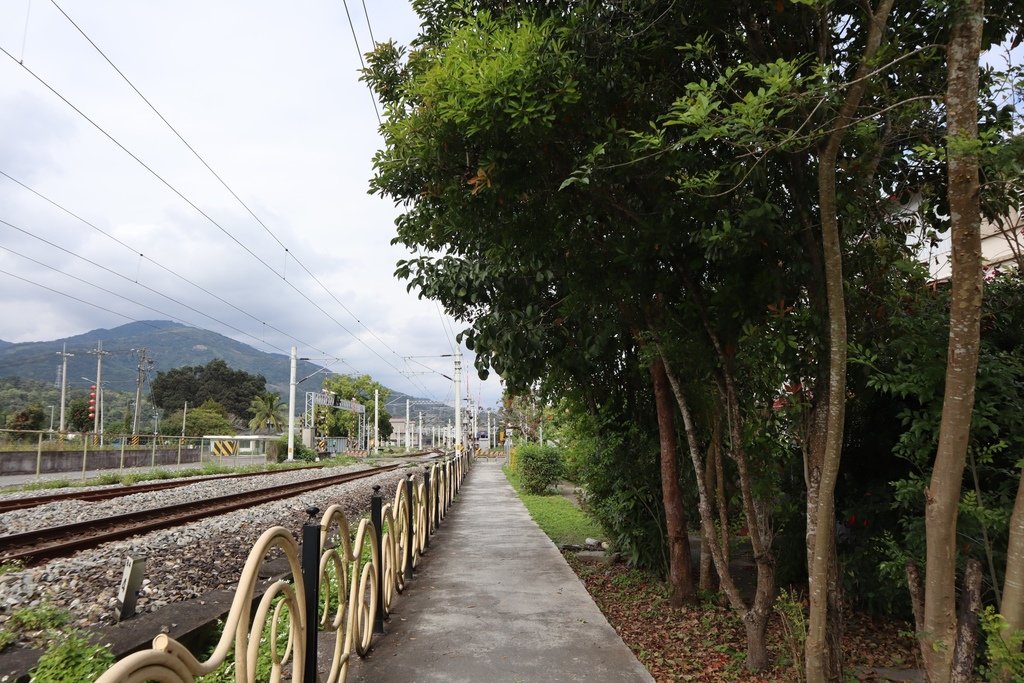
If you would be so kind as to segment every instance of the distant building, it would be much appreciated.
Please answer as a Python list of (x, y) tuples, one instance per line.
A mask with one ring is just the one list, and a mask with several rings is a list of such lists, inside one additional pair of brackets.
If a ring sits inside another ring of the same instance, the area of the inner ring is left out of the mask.
[[(1024, 255), (1024, 218), (1019, 210), (1012, 210), (1006, 219), (999, 223), (983, 221), (981, 228), (982, 244), (982, 258), (988, 277), (998, 270), (1018, 267)], [(944, 249), (929, 259), (929, 268), (933, 280), (937, 282), (947, 281), (951, 276), (952, 268), (948, 239), (943, 243)]]

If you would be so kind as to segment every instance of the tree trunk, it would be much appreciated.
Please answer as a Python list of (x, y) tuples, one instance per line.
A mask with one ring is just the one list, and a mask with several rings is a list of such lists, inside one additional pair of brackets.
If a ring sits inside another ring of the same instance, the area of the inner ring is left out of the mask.
[[(662, 363), (683, 418), (691, 459), (697, 479), (700, 518), (703, 535), (707, 541), (722, 589), (734, 610), (741, 613), (747, 637), (747, 668), (754, 671), (768, 668), (770, 662), (766, 645), (766, 631), (775, 596), (774, 573), (774, 560), (770, 552), (770, 543), (767, 532), (762, 532), (770, 513), (767, 506), (750, 495), (750, 481), (742, 448), (738, 446), (737, 461), (746, 502), (745, 510), (757, 567), (757, 582), (753, 605), (748, 607), (732, 576), (723, 548), (728, 536), (717, 537), (714, 528), (714, 518), (710, 502), (710, 496), (698, 445), (693, 421), (686, 398), (676, 377), (667, 363)], [(734, 439), (739, 435), (739, 426), (733, 423)]]
[(930, 683), (948, 683), (951, 679), (957, 629), (955, 584), (958, 510), (972, 418), (980, 341), (980, 316), (983, 283), (980, 244), (979, 173), (977, 154), (972, 145), (977, 140), (979, 60), (984, 0), (967, 0), (956, 12), (947, 50), (948, 76), (946, 99), (947, 123), (947, 153), (952, 252), (952, 279), (950, 299), (950, 321), (945, 388), (937, 452), (929, 486), (925, 492), (926, 555), (923, 616), (923, 629), (920, 636), (926, 674)]
[(659, 429), (662, 489), (669, 546), (669, 579), (671, 590), (669, 605), (680, 608), (684, 602), (693, 600), (696, 594), (694, 585), (686, 517), (679, 482), (679, 473), (677, 455), (677, 437), (674, 420), (674, 411), (664, 364), (659, 357), (650, 365)]
[(841, 106), (819, 161), (818, 187), (828, 318), (829, 363), (828, 402), (822, 409), (826, 412), (820, 455), (811, 464), (808, 495), (808, 547), (810, 614), (806, 650), (806, 675), (809, 683), (842, 681), (842, 651), (836, 651), (841, 633), (841, 615), (829, 608), (834, 602), (838, 586), (834, 542), (834, 492), (841, 456), (845, 415), (847, 350), (847, 332), (841, 246), (836, 195), (836, 164), (843, 137), (858, 108), (864, 92), (869, 65), (881, 42), (893, 0), (880, 0), (878, 8), (871, 17), (864, 52), (852, 83)]
[[(702, 525), (699, 576), (699, 590), (709, 593), (715, 592), (718, 587), (717, 574), (715, 573), (711, 551), (711, 544), (715, 539), (709, 539)], [(705, 467), (704, 472), (705, 486), (710, 496), (716, 489), (716, 478), (717, 472), (714, 461), (714, 445), (711, 445), (705, 457)]]
[(1000, 611), (1008, 624), (1002, 636), (1007, 642), (1010, 635), (1015, 631), (1024, 629), (1024, 474), (1018, 482), (1018, 488), (1009, 527), (1009, 536), (1002, 600)]
[(979, 636), (979, 614), (982, 607), (981, 598), (982, 570), (980, 561), (973, 558), (967, 561), (961, 593), (961, 602), (959, 610), (956, 642), (954, 650), (950, 683), (970, 683), (974, 680), (973, 673), (975, 654)]

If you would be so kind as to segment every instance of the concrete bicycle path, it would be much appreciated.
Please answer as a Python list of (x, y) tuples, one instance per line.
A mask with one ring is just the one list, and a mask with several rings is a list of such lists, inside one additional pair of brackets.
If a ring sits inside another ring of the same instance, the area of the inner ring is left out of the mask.
[(385, 636), (376, 638), (373, 652), (365, 659), (354, 663), (348, 680), (360, 683), (415, 683), (444, 682), (526, 683), (576, 681), (652, 682), (652, 678), (615, 632), (551, 540), (535, 524), (502, 473), (499, 461), (475, 462), (450, 512), (434, 536), (408, 589), (396, 599)]

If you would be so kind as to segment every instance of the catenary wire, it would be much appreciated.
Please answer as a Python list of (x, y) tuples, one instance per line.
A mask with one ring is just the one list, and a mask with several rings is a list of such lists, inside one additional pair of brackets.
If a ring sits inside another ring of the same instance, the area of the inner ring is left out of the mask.
[[(347, 2), (347, 0), (342, 0), (346, 16), (352, 35), (354, 43), (360, 63), (362, 69), (365, 70), (365, 65), (362, 52), (359, 46), (358, 40)], [(367, 84), (368, 89), (370, 93), (372, 103), (379, 126), (383, 126), (376, 100), (371, 87)], [(369, 24), (368, 15), (367, 20)]]
[[(155, 107), (56, 2), (50, 1), (108, 63), (128, 84), (181, 141), (263, 228), (323, 290), (380, 343), (399, 359), (403, 357), (385, 342), (346, 307), (282, 242), (214, 170)], [(85, 119), (193, 208), (228, 236), (270, 271), (288, 282), (284, 276), (248, 248), (183, 194), (72, 103), (42, 78), (18, 60), (20, 66)], [(362, 339), (354, 334), (301, 291), (289, 282), (291, 287), (353, 338), (358, 341), (399, 374), (403, 374), (401, 370), (388, 361)], [(346, 3), (346, 13), (358, 51), (358, 43)], [(423, 391), (430, 393), (422, 384), (406, 379)], [(13, 60), (13, 56), (0, 45), (0, 50)], [(368, 26), (370, 17), (366, 14)]]
[[(95, 50), (171, 131), (263, 229), (295, 262), (311, 278), (347, 313), (379, 342), (398, 356), (401, 356), (392, 349), (370, 328), (366, 325), (315, 276), (312, 272), (282, 241), (212, 167), (205, 159), (183, 136), (106, 54), (64, 10), (55, 0), (49, 0)], [(367, 24), (369, 28), (369, 17), (366, 13)], [(361, 65), (365, 67), (360, 53)], [(354, 40), (356, 35), (352, 27)], [(380, 124), (379, 112), (377, 117)], [(364, 15), (366, 10), (364, 2)], [(351, 17), (349, 19), (351, 29)], [(358, 41), (356, 45), (358, 51)]]
[[(215, 293), (147, 256), (110, 233), (97, 226), (54, 200), (10, 175), (1, 169), (0, 174), (70, 216), (103, 235), (134, 254), (138, 255), (167, 273), (201, 291), (242, 314), (297, 343), (327, 356), (328, 352), (318, 348), (314, 345), (300, 339), (259, 318), (251, 313), (228, 301)], [(213, 317), (200, 313), (207, 317)]]
[[(0, 218), (0, 223), (20, 232), (77, 259), (81, 260), (114, 276), (135, 284), (182, 307), (194, 312), (230, 329), (285, 354), (289, 352), (244, 331), (211, 315), (205, 313), (173, 297), (141, 283), (131, 278), (35, 234), (29, 231)], [(177, 317), (98, 286), (92, 285), (102, 290), (177, 321), (192, 324)], [(2, 248), (50, 269), (87, 284), (93, 284), (81, 278), (67, 273), (8, 248), (0, 246)]]

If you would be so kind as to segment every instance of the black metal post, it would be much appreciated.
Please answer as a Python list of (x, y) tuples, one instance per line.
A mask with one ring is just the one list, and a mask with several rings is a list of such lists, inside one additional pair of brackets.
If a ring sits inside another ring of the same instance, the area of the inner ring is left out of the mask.
[(424, 466), (424, 488), (426, 496), (425, 504), (426, 504), (425, 516), (426, 524), (425, 547), (429, 549), (430, 543), (430, 537), (433, 513), (432, 514), (431, 476), (429, 466)]
[(381, 485), (374, 485), (371, 500), (371, 521), (374, 526), (379, 556), (377, 568), (378, 599), (374, 621), (374, 634), (384, 634), (384, 593), (385, 589), (383, 579), (382, 514), (382, 498), (380, 494)]
[(413, 522), (414, 518), (413, 509), (413, 475), (408, 473), (406, 482), (407, 506), (407, 523), (406, 566), (404, 576), (407, 582), (413, 578), (413, 551), (414, 535)]
[(437, 494), (433, 508), (431, 512), (431, 517), (432, 523), (435, 529), (440, 526), (441, 516), (441, 505), (444, 503), (442, 498), (446, 482), (445, 473), (442, 460), (442, 466), (438, 468)]
[(320, 526), (313, 518), (319, 513), (319, 509), (311, 506), (305, 509), (310, 518), (303, 524), (302, 531), (301, 566), (305, 595), (303, 596), (306, 614), (305, 653), (303, 676), (303, 683), (317, 683), (318, 679), (317, 663), (318, 655), (318, 612), (319, 590), (320, 536)]

